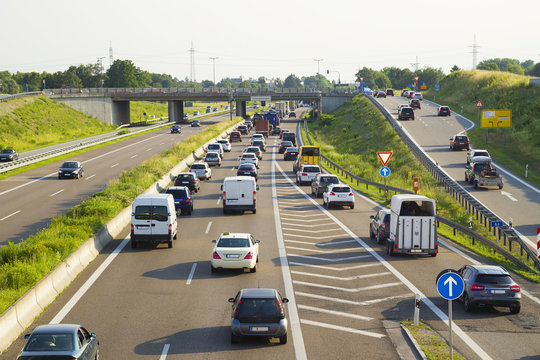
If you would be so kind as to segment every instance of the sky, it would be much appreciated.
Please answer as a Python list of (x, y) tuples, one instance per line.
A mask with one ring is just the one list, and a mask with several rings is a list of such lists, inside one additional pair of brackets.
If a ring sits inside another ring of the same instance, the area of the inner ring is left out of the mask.
[(418, 67), (439, 67), (447, 74), (454, 64), (465, 70), (472, 69), (474, 36), (478, 47), (477, 62), (498, 56), (540, 62), (540, 0), (527, 0), (516, 2), (505, 0), (381, 0), (275, 0), (266, 2), (249, 0), (48, 0), (0, 0), (0, 14), (3, 29), (0, 33), (0, 71), (21, 72), (64, 71), (71, 65), (96, 63), (101, 56), (106, 70), (109, 66), (109, 48), (112, 43), (113, 59), (130, 59), (141, 69), (152, 72), (169, 74), (180, 79), (190, 78), (190, 49), (193, 42), (195, 81), (213, 80), (213, 62), (209, 57), (215, 57), (215, 81), (225, 77), (284, 78), (291, 74), (301, 77), (314, 75), (319, 71), (332, 80), (340, 79), (342, 83), (354, 81), (354, 74), (364, 66), (378, 70), (389, 65), (413, 70), (418, 57)]

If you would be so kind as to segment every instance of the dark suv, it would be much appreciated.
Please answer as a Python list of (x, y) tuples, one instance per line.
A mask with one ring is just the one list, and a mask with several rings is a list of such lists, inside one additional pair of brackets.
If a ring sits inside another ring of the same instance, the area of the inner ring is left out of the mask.
[(293, 132), (284, 132), (283, 134), (282, 132), (282, 137), (281, 137), (283, 141), (291, 141), (295, 147), (296, 145), (296, 134)]
[(387, 90), (386, 88), (386, 95), (389, 96), (394, 96), (394, 92), (393, 89), (388, 88)]
[(438, 116), (449, 116), (451, 115), (451, 111), (449, 107), (447, 106), (440, 106), (438, 109)]
[(284, 304), (288, 302), (288, 298), (282, 298), (276, 289), (260, 288), (247, 288), (239, 291), (235, 298), (229, 298), (228, 300), (232, 305), (231, 336), (231, 343), (238, 343), (245, 336), (255, 336), (269, 338), (279, 338), (280, 344), (287, 344), (287, 321), (285, 313)]
[(249, 132), (249, 130), (247, 126), (245, 125), (239, 125), (241, 126), (237, 126), (239, 127), (237, 128), (239, 132), (243, 135), (247, 135)]
[(240, 132), (238, 131), (234, 131), (230, 133), (229, 140), (231, 143), (236, 141), (238, 142), (242, 142), (242, 137)]
[(450, 149), (453, 150), (461, 150), (463, 149), (470, 150), (470, 146), (468, 137), (465, 135), (454, 135), (450, 140)]
[(184, 186), (188, 187), (190, 191), (198, 191), (200, 188), (200, 181), (196, 174), (195, 173), (183, 172), (184, 173), (179, 173), (175, 180), (174, 185), (175, 186)]
[(496, 306), (509, 307), (510, 313), (515, 314), (520, 313), (521, 291), (520, 286), (514, 282), (509, 273), (502, 266), (482, 265), (466, 265), (458, 271), (464, 281), (464, 291), (461, 297), (466, 312), (472, 312), (479, 306), (483, 305), (488, 306)]
[(338, 184), (340, 183), (339, 179), (337, 175), (324, 174), (320, 174), (316, 176), (311, 185), (311, 193), (317, 197), (321, 197), (324, 191), (327, 189), (328, 185), (333, 184)]
[(421, 105), (420, 100), (416, 99), (411, 99), (409, 106), (412, 108), (416, 108), (421, 109)]
[(413, 120), (415, 119), (414, 110), (410, 107), (402, 107), (402, 108), (398, 110), (398, 119), (401, 120), (407, 120), (411, 119)]
[(65, 161), (60, 167), (58, 173), (58, 177), (59, 179), (66, 178), (74, 178), (79, 179), (79, 178), (84, 176), (84, 170), (81, 162), (77, 161)]
[(166, 189), (165, 193), (173, 195), (175, 207), (176, 210), (180, 209), (182, 214), (191, 215), (194, 209), (193, 206), (193, 199), (187, 186), (173, 186)]
[(0, 152), (0, 161), (13, 161), (18, 160), (18, 154), (15, 150), (11, 149), (5, 149)]
[(391, 210), (387, 209), (380, 209), (375, 216), (370, 216), (370, 239), (376, 239), (377, 243), (381, 244), (387, 239), (389, 235), (390, 223), (390, 218)]

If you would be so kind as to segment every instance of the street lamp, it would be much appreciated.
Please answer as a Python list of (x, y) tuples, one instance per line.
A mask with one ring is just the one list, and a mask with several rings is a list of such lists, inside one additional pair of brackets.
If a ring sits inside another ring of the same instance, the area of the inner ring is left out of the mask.
[(101, 88), (103, 88), (103, 82), (104, 84), (103, 77), (103, 71), (102, 60), (106, 57), (99, 57), (97, 58), (100, 69), (101, 79)]
[(213, 82), (214, 86), (216, 86), (215, 77), (215, 60), (220, 58), (218, 57), (209, 57), (213, 62)]
[(338, 73), (338, 85), (342, 84), (340, 82), (340, 75), (339, 71), (333, 70), (328, 70), (327, 68), (327, 74), (329, 74), (329, 72), (334, 72)]

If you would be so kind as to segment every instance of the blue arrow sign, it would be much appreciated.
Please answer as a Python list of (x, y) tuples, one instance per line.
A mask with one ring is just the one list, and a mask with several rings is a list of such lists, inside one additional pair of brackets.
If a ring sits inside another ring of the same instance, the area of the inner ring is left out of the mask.
[(503, 225), (503, 221), (492, 221), (491, 223), (491, 227), (502, 227)]
[(438, 91), (439, 91), (440, 87), (440, 85), (438, 84), (435, 85), (435, 90)]
[(452, 272), (449, 272), (442, 275), (437, 282), (437, 290), (440, 295), (444, 298), (448, 300), (452, 300), (456, 299), (460, 297), (464, 290), (464, 282), (460, 275)]
[(391, 172), (389, 168), (386, 166), (385, 166), (380, 169), (380, 175), (383, 177), (387, 177), (389, 176)]

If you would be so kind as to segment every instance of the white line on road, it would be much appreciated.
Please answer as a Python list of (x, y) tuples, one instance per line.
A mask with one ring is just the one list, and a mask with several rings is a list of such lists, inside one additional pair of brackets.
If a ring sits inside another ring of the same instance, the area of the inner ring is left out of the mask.
[(337, 228), (333, 228), (320, 230), (308, 230), (302, 229), (286, 228), (281, 229), (284, 230), (289, 230), (307, 232), (312, 233), (316, 233), (332, 231), (338, 231), (341, 229)]
[(50, 195), (50, 197), (52, 197), (64, 191), (66, 189), (62, 189)]
[(222, 197), (221, 195), (218, 199), (217, 204), (218, 205), (219, 205), (222, 199)]
[(373, 318), (354, 314), (331, 310), (309, 306), (299, 304), (297, 308), (301, 309), (319, 312), (335, 315), (363, 320), (368, 321), (373, 320)]
[(348, 257), (332, 258), (325, 258), (307, 255), (289, 254), (287, 255), (290, 257), (298, 257), (315, 260), (320, 260), (324, 261), (333, 262), (348, 260), (359, 259), (364, 258), (368, 258), (371, 256), (369, 255), (364, 255)]
[(347, 292), (356, 292), (365, 291), (384, 288), (402, 285), (402, 283), (400, 282), (381, 284), (358, 288), (345, 288), (328, 285), (319, 284), (293, 280), (293, 283), (308, 286), (322, 288), (337, 290)]
[(347, 234), (339, 234), (323, 236), (311, 236), (296, 234), (283, 234), (286, 236), (299, 237), (311, 239), (322, 239), (335, 238), (341, 236), (345, 237), (349, 237), (349, 235)]
[(383, 275), (389, 275), (392, 273), (388, 272), (385, 272), (370, 274), (352, 276), (346, 277), (342, 277), (332, 276), (314, 273), (310, 273), (298, 271), (291, 271), (292, 273), (300, 275), (310, 276), (323, 278), (335, 280), (348, 281), (358, 279), (362, 279), (382, 276)]
[(137, 154), (133, 155), (129, 158), (133, 158), (132, 159), (138, 156)]
[(301, 292), (295, 292), (296, 295), (308, 297), (323, 300), (341, 303), (353, 305), (364, 306), (372, 305), (373, 304), (397, 299), (406, 298), (412, 298), (413, 294), (396, 295), (382, 298), (358, 302), (359, 301), (354, 301), (333, 297), (329, 297), (313, 294)]
[(381, 266), (381, 264), (379, 263), (374, 263), (358, 265), (343, 267), (337, 268), (333, 266), (317, 265), (305, 263), (297, 262), (292, 262), (291, 260), (290, 265), (301, 266), (316, 268), (335, 271), (343, 271), (370, 267), (377, 266)]
[(160, 357), (159, 360), (165, 360), (167, 356), (170, 346), (170, 344), (165, 344), (164, 346)]
[(206, 234), (208, 234), (212, 224), (212, 221), (210, 221), (207, 226), (205, 233)]
[(511, 201), (517, 202), (519, 200), (515, 198), (509, 193), (504, 191), (500, 191), (501, 195), (508, 197)]
[(316, 326), (337, 330), (353, 333), (377, 338), (382, 338), (386, 336), (386, 335), (351, 328), (340, 326), (314, 321), (303, 319), (301, 319), (301, 323)]
[(21, 212), (21, 210), (19, 210), (15, 211), (15, 212), (4, 217), (0, 219), (0, 221), (2, 221)]
[(146, 150), (147, 152), (152, 150), (152, 148), (149, 148)]
[(93, 174), (93, 175), (86, 177), (85, 176), (85, 180), (88, 180), (96, 176), (96, 174)]
[[(325, 226), (336, 225), (332, 222), (327, 223), (311, 224), (304, 224), (292, 223), (288, 223), (282, 222), (282, 225), (294, 226), (309, 227)], [(294, 220), (293, 219), (290, 219), (290, 220)], [(295, 220), (297, 220), (298, 219), (294, 219)]]
[(332, 253), (336, 253), (350, 251), (357, 251), (360, 249), (358, 248), (342, 248), (331, 250), (312, 249), (297, 247), (290, 246), (286, 246), (287, 249), (299, 250), (304, 251), (320, 253), (328, 253), (328, 254)]
[(113, 168), (119, 165), (119, 163), (116, 163), (112, 165), (109, 167)]
[(197, 265), (197, 263), (194, 263), (192, 266), (191, 270), (186, 283), (188, 285), (190, 285)]

